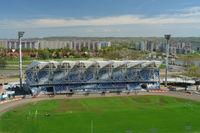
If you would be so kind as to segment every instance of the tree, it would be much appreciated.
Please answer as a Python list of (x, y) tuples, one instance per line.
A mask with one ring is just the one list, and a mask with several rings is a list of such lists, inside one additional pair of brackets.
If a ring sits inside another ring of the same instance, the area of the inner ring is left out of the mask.
[(194, 61), (190, 58), (186, 57), (188, 58), (184, 58), (184, 66), (188, 67), (193, 66), (194, 66)]
[(56, 58), (61, 58), (60, 53), (61, 52), (56, 51)]
[(198, 72), (198, 67), (196, 66), (190, 66), (192, 67), (188, 67), (188, 70), (189, 74), (193, 75)]
[(186, 76), (195, 77), (200, 77), (200, 71), (199, 71), (197, 66), (192, 66), (187, 68), (188, 72), (187, 71)]
[(81, 51), (84, 52), (88, 51), (87, 50), (87, 48), (86, 47), (82, 47)]
[(73, 49), (70, 51), (72, 56), (74, 56), (76, 51)]
[(63, 50), (63, 52), (70, 52), (70, 49), (67, 47), (66, 46)]
[(123, 58), (122, 57), (122, 56), (120, 52), (121, 51), (109, 51), (111, 52), (107, 52), (104, 57), (107, 59), (114, 60)]
[(49, 52), (46, 48), (45, 50), (39, 50), (39, 58), (44, 59), (44, 60), (49, 58)]

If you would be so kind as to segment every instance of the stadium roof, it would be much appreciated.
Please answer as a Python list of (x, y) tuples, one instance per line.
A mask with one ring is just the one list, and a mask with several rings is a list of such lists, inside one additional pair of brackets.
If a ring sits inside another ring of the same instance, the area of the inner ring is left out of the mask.
[(30, 64), (26, 70), (36, 69), (51, 68), (52, 68), (51, 66), (53, 65), (53, 68), (63, 68), (67, 67), (68, 68), (72, 68), (76, 66), (87, 68), (91, 67), (92, 66), (100, 68), (106, 67), (110, 66), (109, 67), (115, 68), (125, 66), (128, 68), (137, 67), (143, 68), (148, 67), (158, 68), (162, 63), (161, 61), (157, 61), (153, 60), (152, 61), (144, 60), (129, 60), (121, 61), (117, 60), (103, 61), (70, 61), (66, 60), (66, 61), (59, 62), (53, 61), (34, 61)]

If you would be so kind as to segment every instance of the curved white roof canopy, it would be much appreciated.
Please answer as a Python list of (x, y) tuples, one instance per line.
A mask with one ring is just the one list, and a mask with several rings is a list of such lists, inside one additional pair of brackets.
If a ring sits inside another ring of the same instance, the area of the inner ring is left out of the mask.
[(162, 63), (162, 61), (158, 61), (138, 60), (130, 60), (120, 61), (116, 60), (106, 61), (66, 61), (68, 60), (60, 62), (52, 61), (46, 61), (48, 62), (42, 61), (34, 61), (30, 64), (26, 70), (26, 71), (32, 69), (41, 69), (45, 68), (45, 66), (53, 64), (55, 69), (59, 67), (57, 66), (61, 66), (67, 64), (68, 67), (69, 65), (71, 69), (72, 68), (76, 66), (80, 66), (86, 68), (88, 68), (92, 66), (96, 66), (100, 68), (104, 68), (105, 67), (110, 66), (114, 68), (120, 67), (124, 65), (126, 65), (127, 68), (131, 68), (136, 66), (141, 68), (148, 67), (158, 68)]
[(70, 61), (66, 60), (67, 61), (63, 61), (59, 64), (63, 65), (66, 64), (69, 66), (71, 67), (69, 68), (72, 68), (78, 63), (74, 61)]
[(28, 66), (26, 70), (29, 70), (34, 68), (37, 69), (41, 69), (45, 67), (49, 62), (37, 61), (32, 61), (32, 63)]

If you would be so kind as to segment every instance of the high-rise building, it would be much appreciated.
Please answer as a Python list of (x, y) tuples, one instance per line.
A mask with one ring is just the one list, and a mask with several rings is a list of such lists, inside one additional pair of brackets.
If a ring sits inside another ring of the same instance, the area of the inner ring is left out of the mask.
[[(23, 48), (38, 49), (39, 45), (39, 41), (26, 40), (22, 40), (22, 48)], [(19, 48), (18, 41), (19, 40), (10, 40), (6, 41), (6, 48), (11, 49), (18, 49)]]
[(0, 48), (6, 48), (7, 41), (5, 40), (0, 40)]
[[(38, 41), (32, 40), (22, 40), (22, 48), (26, 48), (37, 49), (39, 48), (44, 49), (63, 49), (67, 47), (67, 48), (77, 50), (75, 51), (80, 51), (84, 48), (85, 48), (89, 50), (97, 50), (101, 49), (102, 45), (103, 47), (107, 47), (111, 46), (111, 43), (109, 42), (92, 41), (88, 40), (79, 40), (69, 41), (51, 40), (52, 41), (44, 40), (36, 40)], [(19, 49), (18, 40), (11, 40), (3, 41), (4, 40), (0, 41), (0, 47), (4, 47), (10, 49)]]
[(101, 43), (101, 47), (110, 47), (111, 46), (111, 42), (105, 41), (103, 42), (99, 42)]

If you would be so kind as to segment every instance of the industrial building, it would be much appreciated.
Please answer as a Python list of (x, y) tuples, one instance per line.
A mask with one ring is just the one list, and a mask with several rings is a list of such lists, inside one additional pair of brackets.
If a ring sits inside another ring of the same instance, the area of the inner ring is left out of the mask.
[(152, 89), (160, 89), (160, 83), (159, 70), (158, 68), (162, 62), (158, 61), (153, 61), (139, 60), (137, 61), (130, 60), (126, 61), (65, 61), (61, 62), (51, 61), (47, 62), (39, 61), (33, 61), (28, 67), (25, 72), (26, 82), (26, 88), (31, 91), (33, 95), (46, 94), (54, 94), (77, 93), (91, 93), (114, 92), (124, 92), (124, 91), (128, 92), (145, 90)]

